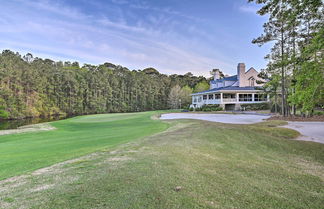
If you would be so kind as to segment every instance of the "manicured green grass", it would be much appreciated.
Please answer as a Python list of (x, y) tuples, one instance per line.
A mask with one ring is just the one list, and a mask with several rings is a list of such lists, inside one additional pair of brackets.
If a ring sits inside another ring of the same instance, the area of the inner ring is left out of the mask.
[(158, 112), (143, 112), (141, 113), (109, 114), (81, 116), (60, 121), (49, 123), (53, 126), (57, 128), (56, 130), (9, 135), (0, 136), (0, 179), (2, 179), (51, 165), (55, 163), (87, 154), (102, 149), (111, 147), (162, 131), (166, 129), (168, 125), (158, 120), (151, 120), (151, 116)]
[[(162, 208), (267, 208), (281, 209), (292, 208), (323, 208), (324, 194), (324, 145), (316, 143), (290, 140), (298, 134), (295, 130), (275, 127), (286, 122), (280, 121), (269, 121), (252, 125), (235, 125), (193, 120), (168, 121), (169, 130), (115, 147), (107, 151), (101, 151), (70, 162), (53, 167), (38, 173), (18, 178), (8, 182), (0, 182), (0, 207), (11, 208), (78, 208)], [(81, 117), (72, 121), (78, 124), (92, 120), (92, 118)], [(92, 123), (98, 120), (105, 121), (110, 119), (99, 116)], [(157, 121), (149, 121), (158, 125)]]

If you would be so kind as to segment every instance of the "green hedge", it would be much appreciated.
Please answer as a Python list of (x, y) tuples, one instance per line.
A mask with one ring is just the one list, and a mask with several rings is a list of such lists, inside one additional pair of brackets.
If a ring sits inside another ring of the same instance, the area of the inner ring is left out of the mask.
[(268, 103), (256, 103), (252, 104), (241, 104), (241, 109), (246, 110), (269, 110), (270, 108), (270, 104)]
[(221, 105), (215, 104), (210, 104), (208, 105), (204, 105), (200, 108), (191, 108), (188, 110), (193, 111), (193, 110), (198, 111), (203, 111), (207, 112), (212, 111), (222, 111), (223, 109), (223, 108), (219, 106)]

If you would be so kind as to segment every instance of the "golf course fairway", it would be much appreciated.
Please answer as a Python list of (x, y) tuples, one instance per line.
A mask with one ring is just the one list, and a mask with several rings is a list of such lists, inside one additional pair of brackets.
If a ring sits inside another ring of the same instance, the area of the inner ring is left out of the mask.
[(151, 120), (152, 116), (158, 114), (158, 112), (143, 112), (139, 113), (127, 113), (105, 114), (81, 116), (54, 122), (49, 124), (57, 129), (54, 130), (6, 135), (0, 135), (0, 180), (9, 177), (21, 174), (54, 164), (55, 163), (81, 156), (89, 153), (108, 148), (160, 132), (168, 128), (168, 124), (164, 123), (159, 120)]
[(276, 209), (299, 208), (323, 208), (324, 192), (324, 144), (291, 140), (300, 134), (294, 130), (278, 127), (288, 123), (284, 121), (268, 121), (252, 124), (229, 124), (196, 120), (153, 120), (160, 112), (151, 112), (95, 115), (82, 116), (50, 123), (56, 129), (54, 130), (0, 136), (0, 170), (1, 174), (0, 189), (0, 208), (82, 209), (95, 208), (101, 209), (148, 208), (156, 209), (175, 208), (245, 208), (249, 209), (266, 208)]

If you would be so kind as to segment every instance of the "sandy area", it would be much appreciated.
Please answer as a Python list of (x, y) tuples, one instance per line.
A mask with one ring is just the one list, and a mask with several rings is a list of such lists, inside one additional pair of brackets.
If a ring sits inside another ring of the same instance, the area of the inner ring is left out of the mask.
[(18, 128), (18, 129), (0, 130), (0, 136), (3, 135), (13, 134), (22, 133), (30, 132), (41, 131), (47, 131), (56, 129), (56, 128), (52, 126), (48, 123), (39, 123), (41, 124), (36, 124), (23, 126)]
[(261, 122), (266, 119), (270, 117), (270, 116), (261, 115), (237, 114), (205, 114), (185, 113), (169, 113), (167, 114), (162, 114), (160, 119), (164, 120), (169, 119), (193, 119), (204, 120), (208, 121), (225, 123), (238, 124), (249, 124)]
[(301, 133), (301, 136), (297, 138), (297, 140), (310, 141), (321, 143), (323, 143), (324, 145), (324, 122), (290, 122), (289, 120), (288, 125), (282, 127), (290, 128), (296, 130)]

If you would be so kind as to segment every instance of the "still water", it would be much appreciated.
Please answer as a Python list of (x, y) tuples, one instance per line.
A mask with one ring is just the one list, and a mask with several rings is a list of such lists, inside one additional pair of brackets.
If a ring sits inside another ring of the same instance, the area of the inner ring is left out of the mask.
[(58, 117), (40, 118), (30, 118), (15, 120), (9, 120), (1, 121), (0, 119), (0, 130), (15, 129), (19, 128), (17, 127), (33, 124), (42, 123), (47, 122), (60, 120), (68, 118), (69, 117), (64, 117), (56, 116)]

